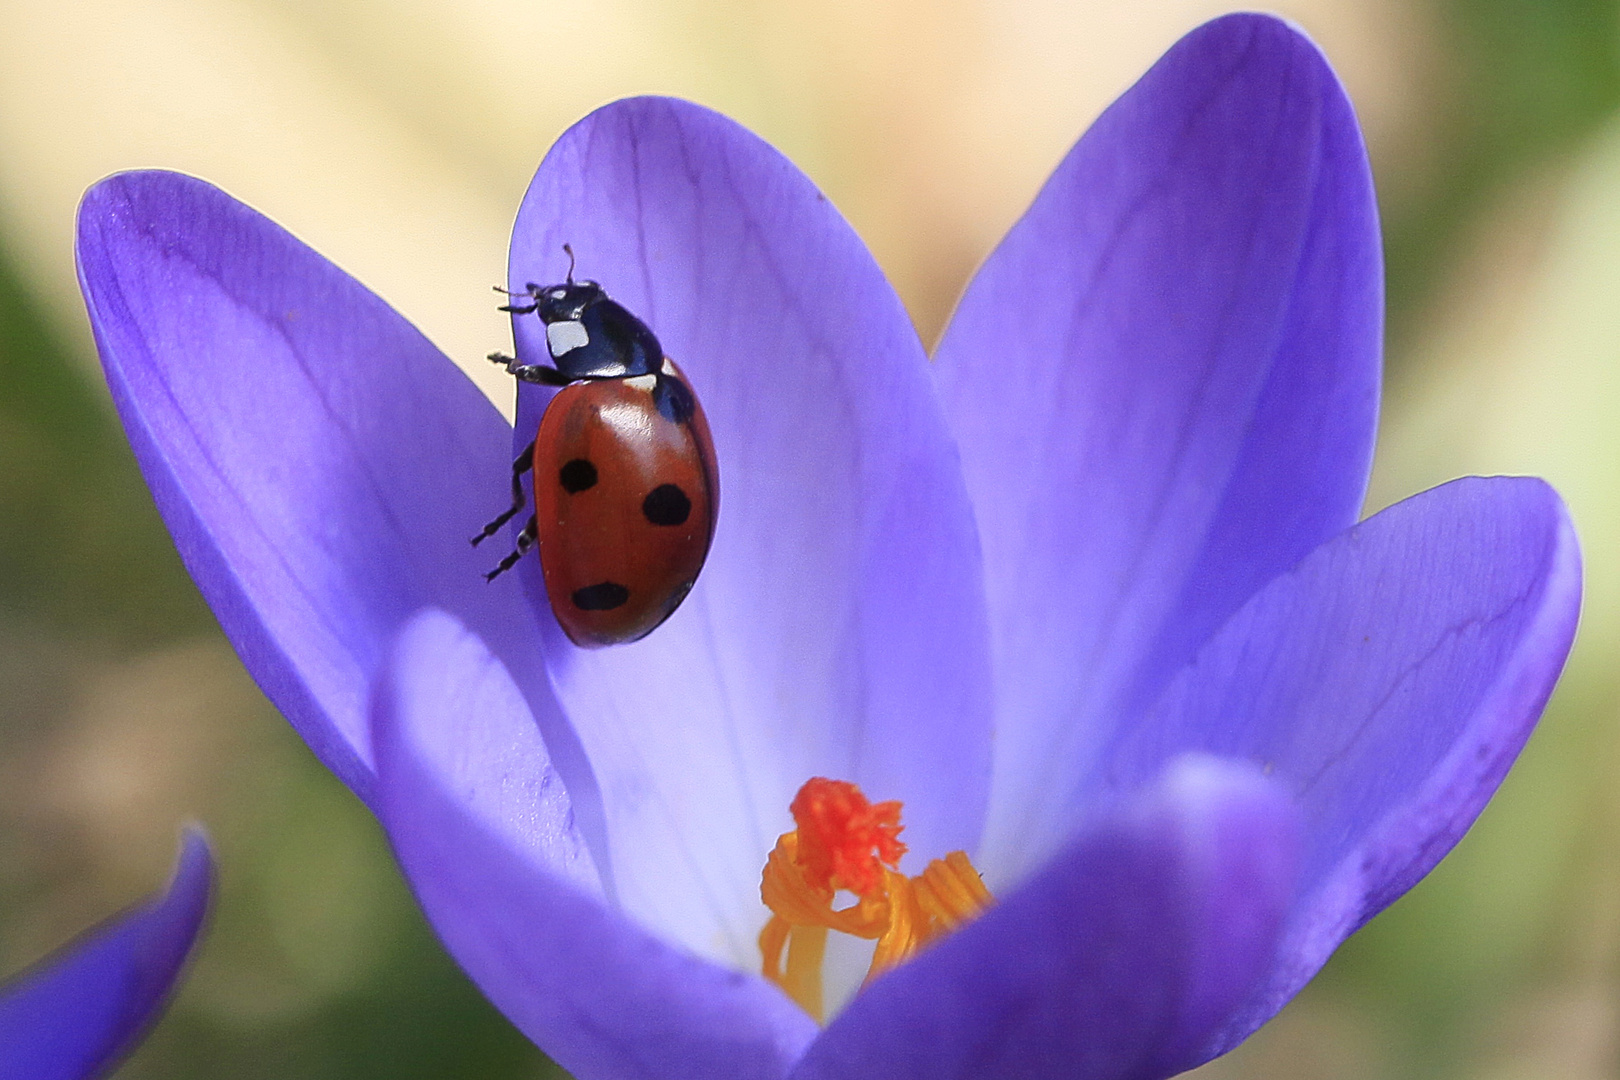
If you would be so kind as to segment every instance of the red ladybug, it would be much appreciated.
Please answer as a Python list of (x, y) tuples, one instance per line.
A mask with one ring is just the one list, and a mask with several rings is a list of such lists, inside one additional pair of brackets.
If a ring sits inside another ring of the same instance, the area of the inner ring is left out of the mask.
[(597, 647), (640, 640), (669, 617), (689, 592), (707, 556), (717, 515), (718, 475), (711, 436), (702, 409), (685, 378), (644, 323), (590, 281), (573, 281), (571, 269), (567, 283), (544, 287), (528, 284), (523, 301), (502, 308), (518, 314), (537, 313), (544, 322), (553, 366), (524, 364), (496, 353), (491, 357), (519, 380), (561, 387), (543, 414), (535, 439), (513, 464), (513, 505), (472, 540), (475, 545), (492, 535), (525, 506), (523, 474), (531, 470), (535, 512), (517, 538), (516, 547), (486, 577), (491, 580), (510, 569), (537, 542), (549, 601), (560, 625), (576, 646)]

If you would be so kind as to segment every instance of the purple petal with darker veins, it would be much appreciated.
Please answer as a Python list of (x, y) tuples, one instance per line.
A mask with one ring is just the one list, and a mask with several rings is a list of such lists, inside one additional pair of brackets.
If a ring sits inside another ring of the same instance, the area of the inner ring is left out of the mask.
[(99, 926), (34, 969), (0, 987), (0, 1080), (80, 1080), (104, 1074), (131, 1049), (165, 1006), (207, 913), (214, 872), (207, 843), (199, 832), (187, 835), (168, 891)]
[(1221, 631), (1174, 683), (1151, 715), (1138, 719), (1106, 755), (1107, 769), (1093, 796), (1105, 799), (1108, 786), (1127, 791), (1172, 755), (1191, 749), (1260, 762), (1300, 801), (1306, 830), (1301, 890), (1275, 969), (1257, 996), (1211, 1044), (1209, 1055), (1226, 1050), (1267, 1019), (1316, 971), (1341, 941), (1427, 873), (1467, 830), (1510, 766), (1537, 720), (1569, 651), (1578, 615), (1582, 574), (1576, 539), (1561, 501), (1543, 481), (1525, 478), (1468, 478), (1399, 503), (1329, 543), (1256, 595)]
[(580, 1080), (767, 1080), (782, 1076), (815, 1032), (814, 1022), (763, 979), (713, 965), (650, 934), (608, 906), (572, 817), (570, 802), (516, 684), (478, 638), (446, 614), (429, 610), (407, 624), (378, 687), (373, 711), (380, 814), (402, 866), (424, 910), (451, 953), (511, 1021)]
[(1145, 704), (1252, 591), (1355, 520), (1368, 477), (1377, 404), (1382, 312), (1381, 256), (1371, 178), (1361, 138), (1343, 90), (1317, 49), (1291, 26), (1269, 16), (1237, 15), (1212, 21), (1184, 38), (1088, 131), (974, 280), (938, 349), (940, 378), (984, 544), (998, 710), (996, 776), (984, 855), (992, 881), (1029, 871), (1069, 833), (1079, 808), (1051, 794), (1084, 768), (1113, 725)]
[[(513, 288), (561, 281), (568, 267), (564, 241), (578, 254), (578, 270), (643, 318), (690, 378), (713, 430), (721, 492), (714, 547), (692, 593), (670, 620), (640, 643), (588, 652), (568, 645), (545, 610), (551, 677), (602, 782), (620, 899), (645, 924), (701, 953), (746, 968), (758, 964), (759, 870), (777, 835), (793, 827), (788, 807), (798, 787), (815, 774), (856, 781), (874, 798), (905, 802), (908, 841), (917, 852), (975, 847), (981, 828), (989, 775), (989, 692), (981, 572), (970, 507), (923, 350), (896, 296), (856, 234), (797, 167), (735, 123), (696, 105), (665, 99), (632, 99), (600, 109), (564, 134), (541, 165), (513, 230)], [(548, 360), (541, 321), (527, 314), (513, 319), (518, 353), (529, 360)], [(518, 439), (532, 432), (545, 394), (529, 386), (520, 393)]]
[(1299, 820), (1284, 792), (1247, 765), (1191, 756), (1175, 763), (1155, 785), (1086, 830), (1033, 878), (976, 921), (871, 984), (811, 1048), (793, 1080), (878, 1076), (894, 1080), (1154, 1080), (1194, 1064), (1197, 1052), (1268, 967), (1293, 889)]
[(368, 802), (372, 785), (365, 712), (369, 681), (400, 624), (423, 605), (442, 606), (476, 629), (514, 669), (585, 814), (595, 805), (589, 771), (536, 663), (540, 646), (527, 605), (510, 589), (487, 586), (482, 576), (492, 556), (471, 550), (467, 538), (508, 501), (510, 428), (472, 383), (411, 325), (373, 294), (273, 223), (204, 182), (167, 172), (137, 172), (105, 179), (86, 195), (79, 216), (78, 254), (81, 283), (112, 392), (140, 465), (188, 568), (253, 676), (324, 762)]

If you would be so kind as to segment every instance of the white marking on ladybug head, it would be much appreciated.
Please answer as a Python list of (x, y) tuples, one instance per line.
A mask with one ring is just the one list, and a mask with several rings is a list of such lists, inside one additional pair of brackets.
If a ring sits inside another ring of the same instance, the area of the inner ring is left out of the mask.
[(553, 299), (559, 300), (564, 299), (567, 295), (566, 289), (559, 288), (551, 291), (549, 296)]
[(671, 360), (666, 355), (663, 359), (661, 370), (663, 374), (670, 377), (675, 377), (677, 372)]
[(622, 379), (624, 384), (641, 392), (652, 393), (657, 383), (657, 375), (645, 375)]
[(589, 335), (580, 321), (560, 321), (547, 324), (546, 331), (548, 347), (553, 358), (558, 358), (571, 351), (589, 344)]

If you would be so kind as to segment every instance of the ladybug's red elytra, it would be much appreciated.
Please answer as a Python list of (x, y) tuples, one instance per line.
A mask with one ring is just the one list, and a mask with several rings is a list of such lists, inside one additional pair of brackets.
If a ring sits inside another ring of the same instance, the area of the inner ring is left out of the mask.
[(498, 353), (489, 357), (521, 381), (561, 387), (543, 413), (536, 437), (512, 464), (513, 505), (472, 540), (476, 546), (524, 509), (524, 474), (531, 472), (535, 512), (518, 536), (515, 547), (486, 577), (491, 580), (510, 569), (537, 543), (549, 602), (561, 628), (577, 646), (596, 647), (631, 642), (646, 636), (673, 613), (692, 587), (709, 551), (717, 515), (718, 477), (713, 443), (702, 409), (687, 380), (646, 325), (591, 281), (574, 281), (571, 268), (566, 283), (544, 287), (531, 283), (503, 311), (540, 316), (553, 366), (524, 364)]

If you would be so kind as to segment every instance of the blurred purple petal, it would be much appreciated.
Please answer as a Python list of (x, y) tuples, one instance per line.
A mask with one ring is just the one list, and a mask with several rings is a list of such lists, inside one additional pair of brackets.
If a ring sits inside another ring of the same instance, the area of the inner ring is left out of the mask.
[[(578, 256), (578, 270), (646, 320), (693, 382), (714, 432), (722, 494), (714, 548), (690, 598), (664, 626), (639, 644), (588, 652), (567, 645), (546, 612), (551, 677), (602, 782), (620, 898), (643, 922), (703, 953), (742, 966), (757, 965), (758, 879), (763, 856), (791, 822), (787, 808), (798, 786), (815, 774), (854, 780), (875, 798), (904, 801), (908, 842), (919, 852), (974, 847), (980, 833), (988, 783), (989, 703), (981, 570), (966, 492), (919, 341), (893, 292), (857, 235), (794, 165), (735, 123), (688, 102), (635, 98), (600, 109), (567, 132), (549, 152), (526, 197), (513, 236), (511, 285), (560, 281), (568, 268), (565, 240)], [(513, 320), (520, 356), (546, 361), (540, 321), (531, 315)], [(523, 388), (517, 438), (533, 431), (544, 392)]]
[(580, 1080), (767, 1079), (781, 1076), (816, 1031), (812, 1020), (762, 979), (710, 964), (649, 934), (606, 906), (572, 817), (568, 796), (554, 771), (522, 697), (506, 671), (476, 636), (444, 613), (427, 611), (406, 626), (378, 688), (374, 709), (379, 813), (419, 900), (445, 945), (491, 999), (519, 1028)]
[(1127, 791), (1171, 755), (1196, 750), (1261, 762), (1301, 803), (1306, 832), (1301, 895), (1272, 979), (1210, 1049), (1226, 1050), (1271, 1016), (1314, 973), (1343, 939), (1422, 878), (1467, 830), (1516, 757), (1555, 683), (1574, 636), (1581, 589), (1580, 557), (1568, 516), (1556, 494), (1541, 480), (1470, 477), (1399, 503), (1331, 542), (1263, 590), (1230, 621), (1168, 691), (1151, 717), (1136, 723), (1109, 754), (1108, 783)]
[(519, 671), (523, 690), (576, 790), (592, 791), (588, 770), (537, 668), (538, 638), (525, 604), (509, 590), (487, 587), (482, 577), (491, 557), (471, 549), (467, 540), (508, 498), (510, 430), (491, 404), (431, 343), (384, 302), (270, 221), (204, 182), (164, 171), (112, 176), (87, 193), (80, 211), (78, 253), (81, 282), (113, 396), (142, 469), (187, 566), (255, 679), (325, 763), (364, 799), (372, 787), (365, 713), (369, 681), (401, 622), (430, 603), (456, 613)]
[(35, 968), (0, 987), (0, 1080), (78, 1080), (103, 1074), (127, 1054), (162, 1011), (204, 921), (212, 888), (213, 868), (207, 842), (199, 832), (188, 832), (169, 890), (100, 925)]
[(1039, 873), (977, 921), (874, 982), (810, 1049), (794, 1080), (872, 1076), (899, 1080), (1151, 1080), (1181, 1071), (1268, 968), (1293, 889), (1299, 818), (1285, 794), (1251, 767), (1202, 757), (1178, 761), (1156, 785), (1087, 830)]
[(1049, 795), (1085, 765), (1113, 724), (1146, 702), (1253, 590), (1355, 520), (1369, 470), (1377, 402), (1382, 310), (1380, 245), (1370, 174), (1350, 104), (1323, 57), (1297, 30), (1267, 15), (1217, 19), (1186, 36), (1087, 132), (975, 279), (939, 347), (939, 371), (984, 542), (997, 696), (997, 764), (986, 853), (992, 879), (1028, 870), (1073, 827), (1070, 808)]

